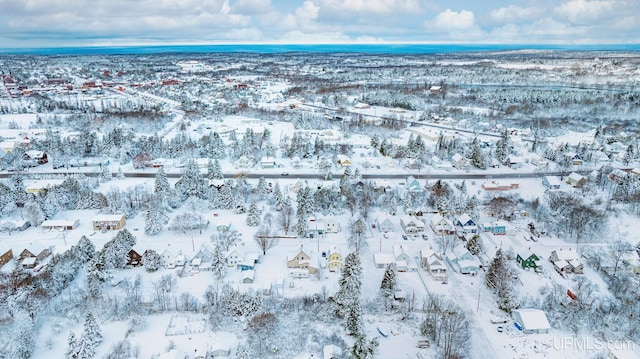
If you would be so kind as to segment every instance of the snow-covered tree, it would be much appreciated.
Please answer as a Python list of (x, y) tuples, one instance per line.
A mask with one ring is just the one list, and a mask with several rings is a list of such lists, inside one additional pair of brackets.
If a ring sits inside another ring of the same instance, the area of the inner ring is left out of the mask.
[(160, 232), (168, 221), (168, 217), (166, 213), (166, 205), (163, 200), (164, 197), (160, 194), (156, 193), (155, 197), (150, 207), (145, 214), (145, 233), (150, 235), (154, 235)]
[(495, 291), (499, 299), (499, 308), (509, 313), (513, 309), (517, 308), (517, 302), (513, 297), (513, 292), (512, 279), (513, 275), (507, 259), (501, 248), (496, 251), (495, 256), (489, 267), (485, 278), (485, 282), (488, 287)]
[(88, 312), (85, 318), (83, 332), (77, 343), (77, 358), (87, 359), (95, 357), (95, 351), (97, 346), (102, 342), (103, 338), (99, 327), (92, 313)]
[(380, 290), (380, 294), (384, 301), (384, 305), (386, 310), (388, 310), (390, 306), (391, 301), (393, 300), (395, 291), (397, 284), (397, 271), (396, 264), (392, 262), (388, 264), (385, 270), (381, 283)]
[(118, 167), (118, 169), (116, 177), (119, 180), (124, 180), (126, 178), (121, 167)]
[(379, 343), (375, 337), (369, 341), (364, 333), (360, 333), (355, 336), (355, 341), (349, 352), (349, 359), (365, 359), (374, 358), (378, 347)]
[(195, 160), (190, 159), (183, 174), (175, 185), (176, 192), (183, 200), (190, 196), (195, 196), (199, 198), (206, 198), (205, 183), (204, 179), (202, 178), (197, 164)]
[(163, 167), (160, 167), (157, 172), (155, 177), (154, 184), (154, 192), (161, 194), (167, 197), (171, 191), (171, 186), (169, 182)]
[(109, 166), (104, 165), (103, 164), (100, 178), (101, 182), (106, 182), (111, 181), (113, 177), (112, 174), (111, 170)]
[(344, 264), (341, 270), (341, 276), (338, 282), (339, 288), (334, 297), (334, 301), (336, 305), (336, 314), (341, 318), (345, 318), (351, 306), (354, 302), (359, 301), (360, 292), (362, 284), (362, 270), (360, 258), (357, 253), (353, 252), (348, 254), (345, 258)]
[(294, 217), (294, 212), (292, 207), (287, 205), (282, 207), (280, 211), (276, 215), (275, 220), (277, 227), (283, 231), (285, 235), (288, 235), (289, 230), (290, 230), (293, 223)]
[(79, 344), (78, 340), (73, 332), (70, 332), (69, 336), (67, 340), (67, 346), (64, 354), (64, 358), (67, 359), (79, 359), (78, 353), (79, 351)]
[(147, 272), (155, 272), (160, 268), (161, 264), (161, 257), (158, 252), (152, 249), (149, 249), (143, 254), (142, 259), (142, 263)]
[(266, 255), (267, 250), (271, 248), (277, 244), (278, 238), (272, 235), (268, 226), (261, 226), (254, 235), (254, 239), (263, 253), (263, 255)]
[(473, 255), (477, 255), (476, 256), (484, 251), (482, 240), (480, 236), (476, 234), (471, 238), (467, 241), (466, 247), (469, 252)]
[(226, 274), (227, 264), (225, 256), (223, 252), (222, 246), (216, 245), (213, 250), (211, 264), (211, 268), (214, 275), (219, 279), (223, 278)]
[(40, 206), (37, 202), (29, 202), (24, 205), (25, 209), (25, 216), (26, 220), (30, 223), (32, 227), (37, 227), (44, 221), (45, 217), (44, 213)]
[(255, 227), (259, 225), (261, 220), (260, 216), (260, 212), (255, 202), (251, 202), (247, 215), (246, 219), (246, 223), (248, 226)]

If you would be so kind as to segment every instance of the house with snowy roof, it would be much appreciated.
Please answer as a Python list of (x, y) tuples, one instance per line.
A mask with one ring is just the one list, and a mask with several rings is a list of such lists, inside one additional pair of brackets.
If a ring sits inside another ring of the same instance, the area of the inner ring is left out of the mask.
[(225, 253), (225, 257), (227, 264), (227, 266), (231, 267), (235, 267), (236, 266), (244, 260), (245, 256), (245, 249), (238, 245), (234, 245)]
[(538, 268), (538, 261), (541, 259), (529, 248), (528, 250), (517, 253), (516, 258), (517, 263), (521, 266), (522, 269), (526, 269), (533, 268), (534, 270)]
[(443, 216), (438, 214), (434, 216), (430, 219), (430, 226), (433, 231), (436, 235), (446, 235), (456, 233), (453, 224), (447, 219)]
[(525, 334), (535, 334), (533, 333), (541, 334), (548, 333), (551, 327), (545, 314), (542, 310), (527, 308), (520, 308), (522, 309), (513, 310), (512, 314), (516, 327), (520, 329)]
[(456, 216), (454, 222), (456, 227), (461, 231), (466, 234), (473, 234), (477, 233), (478, 227), (474, 220), (466, 213)]
[(291, 256), (287, 258), (287, 267), (291, 269), (302, 269), (307, 270), (309, 274), (313, 274), (317, 273), (317, 267), (311, 264), (312, 262), (311, 256), (306, 253), (301, 246), (300, 250), (296, 254)]
[(441, 256), (434, 251), (431, 247), (420, 250), (421, 263), (422, 268), (426, 271), (430, 273), (430, 275), (436, 279), (441, 280), (446, 279), (447, 275), (447, 271), (446, 266)]
[(584, 274), (584, 266), (580, 261), (578, 253), (570, 248), (568, 249), (562, 249), (552, 251), (549, 260), (554, 264), (554, 269), (560, 273)]
[(566, 183), (572, 186), (573, 187), (579, 187), (583, 186), (586, 182), (587, 178), (575, 172), (572, 172), (567, 178)]
[(463, 245), (458, 245), (446, 254), (446, 259), (449, 264), (457, 271), (462, 274), (467, 274), (476, 275), (478, 272), (481, 266), (478, 259), (471, 254)]
[(455, 153), (451, 158), (451, 165), (457, 169), (462, 169), (466, 168), (467, 164), (467, 159), (459, 153)]
[(379, 231), (383, 233), (393, 232), (394, 230), (394, 226), (393, 222), (391, 218), (388, 214), (384, 214), (379, 216), (376, 218), (376, 226)]
[(404, 189), (405, 193), (421, 193), (424, 191), (419, 182), (414, 176), (409, 176), (406, 181), (405, 184)]
[(423, 222), (418, 219), (415, 215), (405, 215), (400, 218), (400, 223), (402, 228), (407, 235), (416, 235), (420, 233), (424, 232), (425, 227)]

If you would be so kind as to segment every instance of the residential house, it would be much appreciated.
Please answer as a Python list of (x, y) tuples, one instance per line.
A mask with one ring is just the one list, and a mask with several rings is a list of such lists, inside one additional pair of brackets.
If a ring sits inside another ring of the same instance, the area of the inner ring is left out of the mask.
[(336, 233), (340, 232), (341, 228), (340, 223), (338, 223), (334, 218), (330, 218), (325, 221), (324, 226), (324, 232), (327, 233)]
[(579, 187), (583, 186), (586, 182), (587, 181), (586, 177), (583, 176), (575, 172), (572, 172), (568, 177), (566, 181), (567, 183), (573, 187)]
[(389, 253), (374, 253), (374, 266), (379, 269), (382, 269), (386, 268), (389, 264), (394, 262), (394, 258), (393, 254)]
[(404, 189), (405, 193), (421, 193), (424, 191), (419, 182), (415, 177), (411, 176), (409, 176), (406, 181)]
[(414, 267), (412, 264), (411, 257), (406, 253), (405, 248), (401, 245), (395, 245), (392, 247), (393, 253), (394, 261), (399, 272), (404, 272), (408, 271), (410, 267)]
[(421, 259), (421, 264), (422, 268), (430, 273), (432, 277), (438, 280), (443, 280), (447, 278), (447, 271), (446, 266), (441, 256), (435, 252), (431, 247), (423, 249), (420, 253)]
[[(52, 247), (45, 247), (40, 249), (34, 250), (34, 247), (30, 250), (26, 248), (21, 252), (17, 259), (17, 261), (21, 263), (22, 267), (26, 269), (31, 269), (48, 257), (52, 254)], [(38, 253), (37, 255), (33, 253)]]
[(477, 233), (478, 227), (474, 220), (467, 214), (463, 213), (455, 218), (454, 223), (458, 230), (465, 234), (473, 234)]
[(508, 166), (514, 169), (518, 169), (522, 167), (524, 163), (524, 161), (521, 157), (517, 156), (510, 156), (507, 158), (507, 162)]
[(225, 254), (225, 258), (227, 262), (227, 266), (231, 267), (235, 267), (240, 263), (244, 261), (245, 255), (245, 249), (238, 245), (233, 245)]
[(560, 273), (566, 273), (583, 274), (584, 270), (584, 265), (580, 262), (578, 253), (574, 251), (570, 248), (571, 249), (565, 250), (561, 249), (552, 251), (549, 259), (553, 264), (555, 269)]
[(18, 142), (15, 140), (5, 140), (0, 142), (0, 149), (5, 153), (9, 153), (13, 151), (18, 145)]
[(351, 160), (348, 156), (344, 155), (337, 155), (337, 162), (341, 167), (345, 167), (353, 165)]
[(516, 325), (525, 334), (531, 334), (536, 333), (541, 334), (548, 333), (550, 328), (551, 328), (545, 313), (541, 310), (528, 308), (520, 308), (522, 309), (513, 310), (512, 313), (513, 318)]
[(408, 235), (416, 235), (420, 233), (424, 232), (425, 227), (423, 222), (419, 220), (416, 216), (412, 215), (405, 215), (400, 218), (400, 224), (404, 231)]
[(499, 221), (488, 222), (483, 224), (483, 230), (486, 232), (490, 232), (495, 235), (506, 235), (507, 229), (507, 223), (504, 221), (499, 220)]
[(545, 188), (550, 189), (559, 189), (561, 185), (561, 180), (556, 176), (544, 176), (542, 180), (542, 183)]
[(274, 168), (275, 166), (275, 159), (274, 157), (270, 157), (264, 156), (263, 158), (262, 156), (260, 163), (262, 168)]
[(211, 243), (203, 243), (198, 250), (193, 253), (190, 259), (192, 267), (194, 260), (199, 260), (198, 268), (201, 270), (209, 270), (211, 267), (211, 265), (215, 248)]
[(143, 265), (142, 260), (143, 255), (145, 251), (141, 250), (138, 246), (135, 246), (131, 249), (130, 249), (127, 255), (127, 265), (129, 266), (136, 267), (141, 266)]
[(309, 274), (313, 274), (317, 273), (317, 268), (311, 264), (311, 257), (301, 248), (299, 252), (293, 256), (287, 259), (287, 267), (291, 269), (302, 269), (307, 270)]
[(475, 275), (477, 274), (481, 266), (477, 258), (472, 255), (463, 245), (459, 245), (454, 247), (450, 252), (446, 254), (446, 259), (449, 264), (457, 271), (462, 274), (466, 274)]
[(453, 225), (449, 220), (445, 218), (441, 215), (434, 215), (430, 220), (430, 226), (433, 231), (436, 235), (446, 235), (456, 233)]
[(519, 183), (509, 183), (507, 184), (499, 183), (495, 181), (492, 181), (488, 182), (484, 182), (481, 186), (484, 190), (489, 191), (508, 191), (514, 189), (518, 189), (519, 187)]
[(236, 164), (239, 168), (248, 168), (253, 166), (253, 160), (246, 156), (240, 156), (237, 161)]
[(526, 269), (533, 268), (534, 270), (539, 267), (538, 262), (540, 259), (530, 248), (526, 251), (521, 253), (517, 253), (516, 258), (517, 263), (521, 266), (522, 269)]
[(23, 160), (33, 162), (38, 165), (46, 164), (48, 162), (48, 158), (46, 153), (42, 151), (32, 150), (30, 150), (25, 152), (23, 156)]
[(457, 169), (465, 169), (467, 165), (467, 159), (460, 154), (461, 153), (457, 153), (452, 156), (451, 161), (452, 166), (456, 168)]
[(429, 90), (431, 94), (438, 94), (443, 91), (441, 86), (432, 85)]
[(394, 230), (394, 226), (393, 222), (388, 214), (383, 214), (385, 215), (380, 215), (376, 220), (376, 225), (378, 230), (383, 233), (393, 232)]
[(108, 231), (109, 230), (119, 230), (125, 227), (126, 223), (126, 218), (124, 214), (101, 214), (93, 217), (92, 220), (92, 225), (94, 230)]
[(178, 256), (171, 251), (167, 250), (164, 250), (160, 256), (160, 259), (162, 266), (168, 269), (172, 269), (176, 267), (177, 259)]
[(13, 259), (13, 254), (12, 249), (9, 249), (4, 252), (4, 253), (0, 255), (0, 268), (1, 268), (7, 263)]
[(49, 180), (42, 180), (28, 181), (24, 184), (26, 185), (25, 190), (28, 193), (32, 193), (37, 194), (49, 189), (54, 186), (59, 186), (65, 181), (61, 179), (51, 179)]
[(60, 231), (69, 230), (73, 230), (79, 226), (79, 220), (46, 220), (39, 226), (44, 230), (56, 230)]
[(342, 255), (337, 251), (335, 247), (334, 247), (326, 253), (325, 254), (328, 263), (328, 267), (331, 272), (335, 272), (340, 270), (342, 267)]

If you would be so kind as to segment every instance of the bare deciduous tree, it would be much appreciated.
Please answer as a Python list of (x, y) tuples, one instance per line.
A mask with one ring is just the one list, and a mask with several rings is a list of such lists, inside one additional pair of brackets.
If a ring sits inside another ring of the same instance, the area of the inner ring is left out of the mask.
[(263, 253), (263, 255), (266, 255), (266, 251), (276, 245), (278, 241), (278, 237), (272, 235), (269, 228), (265, 226), (261, 226), (256, 232), (254, 236), (254, 239)]
[(282, 206), (282, 210), (277, 213), (275, 220), (276, 225), (287, 235), (293, 224), (294, 218), (294, 212), (292, 207), (288, 205)]

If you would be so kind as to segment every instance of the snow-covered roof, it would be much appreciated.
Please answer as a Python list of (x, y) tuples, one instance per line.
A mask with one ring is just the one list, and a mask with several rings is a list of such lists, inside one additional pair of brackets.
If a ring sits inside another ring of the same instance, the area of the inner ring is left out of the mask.
[(92, 219), (93, 222), (108, 221), (120, 221), (124, 216), (124, 214), (101, 214), (94, 216)]
[(529, 330), (543, 330), (550, 329), (551, 327), (548, 321), (545, 313), (541, 310), (528, 308), (513, 310), (515, 316), (521, 321), (520, 323), (524, 329)]

